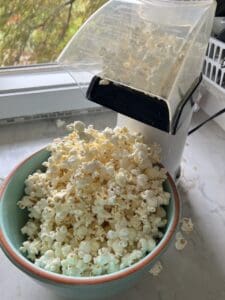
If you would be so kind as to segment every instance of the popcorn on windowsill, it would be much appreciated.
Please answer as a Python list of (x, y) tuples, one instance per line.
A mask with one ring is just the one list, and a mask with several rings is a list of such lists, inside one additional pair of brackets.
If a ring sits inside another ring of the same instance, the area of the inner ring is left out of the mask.
[(56, 123), (57, 128), (61, 128), (65, 126), (66, 122), (60, 119), (58, 119), (57, 118)]

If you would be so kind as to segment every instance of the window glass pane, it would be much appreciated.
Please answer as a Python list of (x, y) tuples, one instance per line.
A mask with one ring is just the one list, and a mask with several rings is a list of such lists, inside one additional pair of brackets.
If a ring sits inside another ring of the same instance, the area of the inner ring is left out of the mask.
[(108, 0), (19, 0), (0, 0), (0, 66), (24, 65), (42, 63), (52, 62), (56, 59), (67, 43), (74, 34), (89, 16)]

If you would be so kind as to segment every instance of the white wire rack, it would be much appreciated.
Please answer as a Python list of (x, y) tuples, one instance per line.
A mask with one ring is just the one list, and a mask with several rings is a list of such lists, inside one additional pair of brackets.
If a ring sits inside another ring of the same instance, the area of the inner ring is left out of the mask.
[[(201, 98), (200, 105), (205, 112), (210, 116), (221, 110), (225, 108), (225, 43), (222, 42), (214, 38), (210, 38), (208, 47), (204, 62), (203, 69), (203, 81), (200, 87), (200, 92)], [(215, 119), (215, 120), (222, 129), (225, 130), (225, 114), (223, 114)]]
[(210, 39), (203, 66), (203, 74), (204, 78), (216, 87), (223, 90), (224, 94), (225, 92), (225, 43), (222, 42), (214, 38), (210, 38)]

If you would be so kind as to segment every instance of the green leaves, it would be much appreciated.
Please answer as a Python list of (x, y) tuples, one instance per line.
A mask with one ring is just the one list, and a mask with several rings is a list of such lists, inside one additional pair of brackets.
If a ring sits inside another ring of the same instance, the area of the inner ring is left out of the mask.
[(19, 64), (23, 64), (42, 63), (54, 61), (71, 38), (87, 18), (103, 4), (108, 0), (99, 0), (95, 1), (87, 0), (26, 0), (12, 0), (10, 1), (0, 0), (0, 66), (5, 66)]

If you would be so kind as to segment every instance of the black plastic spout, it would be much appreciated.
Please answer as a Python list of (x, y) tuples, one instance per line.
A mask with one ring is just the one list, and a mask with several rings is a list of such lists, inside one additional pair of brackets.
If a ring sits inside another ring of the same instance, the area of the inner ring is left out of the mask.
[(180, 98), (181, 100), (177, 108), (173, 119), (170, 121), (170, 114), (168, 105), (166, 101), (158, 97), (154, 97), (145, 93), (117, 83), (94, 76), (90, 84), (86, 94), (87, 99), (94, 102), (111, 109), (117, 112), (170, 134), (175, 135), (187, 116), (192, 110), (194, 103), (192, 99), (193, 94), (201, 82), (202, 76), (195, 80), (193, 84), (184, 96), (180, 92)]
[(94, 102), (111, 109), (121, 114), (123, 114), (129, 117), (169, 133), (170, 132), (170, 128), (169, 111), (167, 103), (165, 101), (155, 97), (151, 97), (151, 96), (139, 91), (133, 89), (129, 87), (118, 84), (111, 81), (104, 80), (96, 75), (92, 80), (87, 91), (87, 99)]

